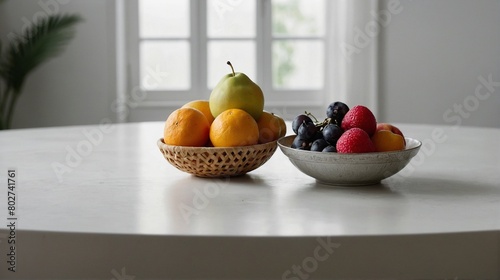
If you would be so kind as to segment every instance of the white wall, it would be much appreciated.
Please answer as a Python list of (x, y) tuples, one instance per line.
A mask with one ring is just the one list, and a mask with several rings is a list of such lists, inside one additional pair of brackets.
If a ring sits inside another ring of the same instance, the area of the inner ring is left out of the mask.
[[(490, 74), (493, 81), (500, 84), (500, 0), (479, 0), (475, 1), (465, 0), (424, 0), (412, 1), (401, 1), (402, 11), (393, 17), (390, 23), (380, 34), (379, 81), (381, 120), (395, 122), (458, 124), (500, 127), (500, 86), (493, 87), (495, 91), (491, 94), (486, 88), (480, 88), (480, 98), (475, 97), (475, 90), (481, 83), (477, 78), (481, 76), (487, 79)], [(380, 9), (384, 9), (391, 0), (382, 0)], [(459, 110), (456, 106), (463, 106), (463, 112)]]
[[(492, 76), (492, 81), (500, 81), (500, 0), (401, 0), (403, 11), (393, 16), (389, 25), (382, 29), (378, 37), (379, 100), (378, 117), (380, 121), (399, 122), (455, 124), (460, 120), (464, 124), (500, 127), (500, 86), (485, 100), (474, 103), (474, 91), (480, 83), (478, 77)], [(98, 123), (105, 118), (116, 119), (110, 105), (116, 97), (115, 52), (115, 33), (112, 28), (114, 21), (114, 1), (90, 0), (6, 0), (0, 7), (0, 37), (4, 43), (8, 32), (19, 29), (24, 25), (23, 18), (31, 20), (36, 13), (45, 10), (39, 3), (48, 3), (51, 10), (55, 9), (53, 3), (61, 3), (56, 7), (62, 12), (78, 12), (86, 19), (78, 26), (76, 37), (63, 54), (36, 70), (29, 78), (18, 104), (13, 123), (14, 128)], [(141, 115), (153, 120), (163, 120), (167, 116), (161, 108)], [(462, 116), (452, 111), (445, 120), (442, 115), (465, 101), (467, 105)], [(385, 9), (390, 0), (380, 0), (379, 10)], [(138, 112), (132, 111), (128, 119), (135, 120)]]
[(90, 124), (98, 123), (105, 118), (114, 119), (114, 115), (110, 109), (110, 105), (115, 97), (115, 78), (113, 73), (115, 65), (115, 61), (113, 49), (114, 32), (110, 32), (109, 24), (110, 18), (113, 14), (112, 1), (92, 0), (25, 0), (21, 1), (13, 0), (8, 0), (0, 4), (0, 37), (5, 46), (7, 39), (7, 34), (12, 31), (20, 31), (27, 21), (31, 21), (38, 16), (56, 11), (63, 13), (78, 13), (84, 18), (84, 22), (78, 24), (76, 36), (65, 51), (59, 56), (51, 60), (37, 69), (29, 76), (17, 105), (13, 121), (13, 128)]

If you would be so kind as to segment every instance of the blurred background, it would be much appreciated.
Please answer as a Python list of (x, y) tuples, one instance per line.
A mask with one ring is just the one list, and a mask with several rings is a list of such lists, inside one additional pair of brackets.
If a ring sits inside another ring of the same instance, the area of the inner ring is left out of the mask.
[(77, 14), (84, 20), (76, 24), (74, 36), (58, 55), (34, 69), (26, 79), (14, 111), (12, 128), (97, 124), (105, 120), (116, 122), (164, 121), (170, 112), (190, 100), (208, 98), (211, 90), (222, 76), (230, 72), (225, 62), (230, 59), (237, 72), (245, 72), (262, 87), (266, 97), (266, 109), (290, 119), (307, 109), (322, 119), (328, 103), (339, 100), (351, 105), (363, 104), (373, 109), (379, 121), (398, 123), (420, 123), (500, 127), (500, 0), (406, 0), (340, 0), (336, 1), (316, 0), (140, 0), (136, 1), (114, 0), (5, 0), (0, 2), (0, 37), (2, 58), (14, 34), (21, 34), (40, 19), (56, 14)]

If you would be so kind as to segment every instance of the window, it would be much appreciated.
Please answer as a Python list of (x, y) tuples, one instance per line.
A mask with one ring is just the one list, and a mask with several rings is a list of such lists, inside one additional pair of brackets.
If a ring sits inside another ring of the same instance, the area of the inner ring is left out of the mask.
[(131, 85), (139, 85), (147, 94), (140, 106), (147, 107), (176, 107), (194, 99), (208, 99), (211, 90), (222, 76), (230, 72), (230, 68), (226, 65), (226, 61), (231, 61), (237, 72), (244, 72), (263, 89), (266, 99), (266, 107), (287, 106), (323, 106), (325, 101), (324, 95), (329, 91), (327, 78), (329, 72), (326, 52), (329, 48), (327, 14), (331, 1), (319, 0), (140, 0), (130, 2), (129, 14), (131, 19), (129, 59)]

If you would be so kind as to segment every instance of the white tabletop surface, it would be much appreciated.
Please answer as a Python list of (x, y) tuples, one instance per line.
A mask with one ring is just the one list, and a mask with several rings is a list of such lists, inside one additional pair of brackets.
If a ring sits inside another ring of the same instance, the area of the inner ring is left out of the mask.
[[(76, 234), (181, 237), (264, 237), (268, 238), (329, 236), (333, 237), (392, 236), (481, 232), (500, 232), (500, 129), (400, 124), (400, 129), (409, 137), (421, 140), (423, 145), (419, 153), (404, 170), (378, 185), (362, 187), (335, 187), (318, 184), (314, 179), (299, 172), (278, 149), (272, 158), (260, 168), (241, 177), (226, 179), (202, 179), (177, 170), (164, 159), (155, 142), (162, 136), (163, 122), (116, 124), (106, 126), (78, 126), (0, 131), (0, 177), (4, 183), (8, 169), (15, 168), (17, 173), (16, 212), (18, 219), (17, 232), (52, 234), (72, 233)], [(0, 204), (0, 229), (6, 232), (7, 198), (2, 194)], [(1, 193), (7, 192), (7, 185), (3, 183)]]
[[(0, 171), (4, 177), (9, 168), (18, 169), (18, 215), (22, 221), (22, 228), (28, 230), (68, 232), (184, 235), (261, 236), (376, 235), (500, 230), (500, 129), (458, 128), (412, 125), (399, 125), (407, 136), (421, 140), (423, 145), (419, 153), (403, 171), (379, 185), (364, 187), (331, 187), (319, 184), (313, 179), (299, 172), (278, 149), (272, 158), (260, 168), (242, 177), (226, 179), (203, 179), (178, 171), (165, 160), (156, 145), (156, 140), (162, 136), (163, 122), (112, 125), (100, 130), (98, 126), (84, 126), (0, 131)], [(0, 211), (0, 218), (5, 219), (7, 211)]]

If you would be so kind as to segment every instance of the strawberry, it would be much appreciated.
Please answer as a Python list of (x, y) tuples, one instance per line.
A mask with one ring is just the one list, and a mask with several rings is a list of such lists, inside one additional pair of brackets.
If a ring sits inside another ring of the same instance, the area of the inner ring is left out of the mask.
[(371, 137), (375, 133), (377, 124), (374, 114), (366, 107), (361, 105), (357, 105), (349, 110), (342, 120), (341, 127), (344, 131), (346, 131), (352, 128), (358, 128), (362, 129)]
[(336, 147), (338, 153), (364, 153), (375, 152), (375, 147), (369, 136), (363, 129), (359, 128), (351, 128), (343, 133), (337, 142)]

